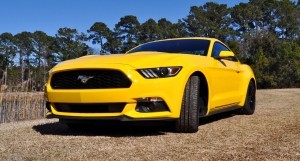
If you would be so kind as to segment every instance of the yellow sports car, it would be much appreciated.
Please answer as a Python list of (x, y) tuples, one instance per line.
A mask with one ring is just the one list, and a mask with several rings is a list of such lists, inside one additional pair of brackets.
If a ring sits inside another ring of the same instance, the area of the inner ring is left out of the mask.
[(59, 118), (61, 122), (66, 122), (69, 127), (76, 127), (78, 121), (91, 120), (150, 121), (158, 120), (173, 121), (176, 132), (198, 132), (199, 118), (217, 113), (239, 108), (245, 114), (253, 114), (255, 109), (255, 103), (256, 83), (254, 75), (249, 65), (241, 64), (235, 55), (225, 44), (218, 40), (213, 38), (198, 38), (185, 38), (169, 39), (151, 42), (140, 45), (123, 54), (102, 55), (90, 55), (63, 62), (54, 67), (50, 72), (49, 79), (45, 88), (45, 96), (47, 100), (46, 106), (49, 111), (46, 118)]

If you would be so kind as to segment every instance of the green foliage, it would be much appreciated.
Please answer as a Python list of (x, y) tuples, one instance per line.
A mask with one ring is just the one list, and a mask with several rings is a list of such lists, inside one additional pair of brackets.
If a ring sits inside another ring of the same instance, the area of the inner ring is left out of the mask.
[(284, 42), (286, 43), (281, 44), (281, 48), (276, 57), (275, 65), (274, 68), (276, 72), (277, 87), (281, 88), (288, 87), (299, 87), (300, 83), (300, 46), (299, 46), (294, 43)]
[(194, 37), (198, 36), (209, 37), (214, 37), (226, 42), (231, 49), (239, 58), (241, 62), (251, 65), (256, 76), (257, 82), (259, 88), (273, 88), (300, 87), (300, 6), (300, 2), (285, 0), (251, 0), (247, 3), (241, 3), (229, 9), (226, 4), (220, 4), (213, 2), (208, 2), (201, 6), (192, 6), (187, 16), (173, 23), (163, 17), (157, 21), (151, 18), (144, 22), (140, 23), (135, 15), (128, 15), (120, 18), (119, 22), (115, 24), (115, 28), (110, 30), (104, 22), (95, 22), (87, 31), (88, 35), (79, 32), (75, 29), (67, 28), (60, 28), (55, 36), (49, 36), (42, 31), (37, 31), (33, 33), (27, 32), (22, 32), (15, 35), (8, 33), (2, 33), (0, 36), (0, 85), (7, 84), (14, 88), (22, 88), (24, 83), (29, 84), (31, 87), (36, 86), (36, 90), (40, 90), (37, 84), (45, 84), (47, 77), (47, 71), (56, 64), (62, 61), (79, 57), (91, 53), (91, 48), (85, 43), (88, 41), (99, 46), (99, 54), (110, 54), (123, 53), (139, 44), (161, 39), (184, 37)]
[(17, 51), (16, 50), (16, 46), (14, 44), (14, 39), (12, 34), (8, 33), (4, 33), (0, 35), (0, 68), (3, 70), (5, 70), (8, 66), (13, 65), (13, 58), (14, 58)]
[(80, 34), (79, 35), (76, 29), (64, 28), (60, 28), (58, 31), (58, 33), (56, 35), (55, 43), (53, 44), (52, 49), (54, 51), (58, 54), (58, 61), (63, 61), (76, 58), (82, 56), (86, 55), (88, 54), (89, 46), (84, 43), (83, 41), (87, 40), (86, 35), (82, 33)]
[(105, 39), (107, 42), (108, 40), (111, 36), (112, 32), (107, 26), (107, 25), (101, 22), (95, 22), (88, 31), (88, 33), (91, 33), (89, 37), (88, 38), (93, 41), (91, 42), (94, 44), (99, 44), (100, 46), (100, 53), (98, 54), (102, 54), (106, 51), (103, 48)]
[(242, 38), (245, 38), (249, 34), (253, 34), (253, 29), (256, 28), (257, 28), (257, 23), (256, 23), (260, 17), (260, 12), (258, 8), (250, 3), (240, 3), (232, 8), (230, 13), (233, 23), (233, 25), (236, 29), (236, 34)]
[(121, 53), (122, 43), (118, 37), (117, 38), (117, 33), (114, 32), (110, 34), (107, 38), (107, 42), (104, 44), (103, 48), (106, 52), (107, 51), (112, 54), (116, 54)]
[(122, 17), (119, 22), (115, 25), (115, 30), (117, 34), (117, 38), (121, 41), (122, 45), (121, 48), (121, 52), (124, 53), (130, 49), (134, 47), (138, 44), (138, 37), (140, 30), (140, 24), (136, 16), (129, 15), (129, 16)]
[(254, 56), (253, 58), (254, 62), (252, 66), (252, 68), (254, 72), (257, 79), (258, 88), (269, 88), (273, 86), (276, 86), (276, 82), (273, 80), (275, 79), (273, 73), (272, 75), (272, 71), (270, 69), (272, 61), (271, 59), (267, 57), (263, 51), (262, 47), (259, 47), (258, 51)]
[(19, 64), (21, 68), (20, 73), (20, 82), (22, 82), (27, 79), (30, 79), (31, 75), (30, 73), (32, 72), (30, 71), (31, 65), (31, 58), (33, 50), (33, 46), (31, 41), (32, 35), (32, 33), (28, 32), (23, 32), (18, 34), (17, 34), (13, 37), (15, 37), (15, 43), (17, 47), (17, 51), (19, 54), (18, 56), (19, 60)]
[(143, 43), (156, 40), (160, 39), (161, 37), (160, 29), (158, 25), (155, 21), (156, 20), (150, 19), (148, 20), (144, 23), (141, 25), (141, 29), (139, 37), (139, 42), (142, 43)]
[(232, 20), (231, 20), (229, 15), (230, 11), (225, 4), (219, 4), (212, 2), (208, 2), (202, 6), (196, 7), (198, 6), (193, 6), (191, 7), (189, 15), (184, 19), (186, 26), (186, 27), (189, 32), (190, 36), (196, 36), (213, 37), (225, 41), (231, 31), (230, 25)]
[(174, 24), (173, 24), (165, 18), (161, 18), (163, 19), (158, 20), (158, 24), (161, 35), (161, 38), (164, 39), (171, 38), (175, 38), (176, 36), (176, 32), (174, 30)]
[(34, 72), (34, 78), (40, 82), (46, 82), (47, 76), (47, 72), (50, 68), (51, 67), (55, 65), (55, 60), (56, 58), (53, 52), (50, 48), (51, 46), (55, 41), (54, 37), (49, 36), (45, 33), (42, 31), (35, 31), (32, 35), (32, 41), (31, 39), (33, 46), (33, 54), (34, 60), (33, 58), (32, 64)]

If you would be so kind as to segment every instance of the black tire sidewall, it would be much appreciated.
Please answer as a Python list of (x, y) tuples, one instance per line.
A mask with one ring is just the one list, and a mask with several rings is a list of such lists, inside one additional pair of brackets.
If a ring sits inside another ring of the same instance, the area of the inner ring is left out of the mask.
[(179, 132), (193, 133), (198, 131), (199, 119), (199, 110), (202, 103), (203, 105), (203, 101), (199, 99), (201, 98), (199, 97), (200, 89), (200, 78), (197, 76), (191, 76), (186, 84), (185, 90), (183, 96), (181, 108), (180, 117), (176, 122), (176, 131)]
[[(247, 89), (245, 104), (242, 111), (244, 111), (242, 112), (247, 115), (251, 115), (255, 112), (256, 97), (255, 99), (256, 95), (255, 97), (256, 93), (256, 89), (254, 84), (251, 80), (248, 86), (248, 91)], [(252, 91), (254, 95), (253, 98), (254, 96), (254, 103), (252, 108), (249, 103), (249, 99), (251, 99), (250, 97), (253, 97), (251, 96), (249, 97), (249, 94), (250, 90), (254, 90)]]

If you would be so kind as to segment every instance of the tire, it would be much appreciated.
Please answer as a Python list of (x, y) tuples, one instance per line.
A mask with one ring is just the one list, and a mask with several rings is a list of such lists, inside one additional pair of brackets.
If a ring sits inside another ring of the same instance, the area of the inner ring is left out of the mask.
[(176, 132), (190, 133), (194, 133), (198, 131), (199, 121), (199, 109), (203, 107), (204, 106), (203, 101), (199, 96), (200, 86), (200, 80), (198, 76), (191, 76), (188, 81), (186, 85), (182, 101), (181, 111), (180, 113), (180, 117), (176, 122)]
[(255, 111), (255, 107), (256, 99), (255, 95), (256, 93), (256, 89), (255, 85), (253, 81), (249, 81), (251, 82), (249, 83), (247, 92), (246, 96), (245, 103), (241, 110), (242, 114), (248, 115), (252, 115)]

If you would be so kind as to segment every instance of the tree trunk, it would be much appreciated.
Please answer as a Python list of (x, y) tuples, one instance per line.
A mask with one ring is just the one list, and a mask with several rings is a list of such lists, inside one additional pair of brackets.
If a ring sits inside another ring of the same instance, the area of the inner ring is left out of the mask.
[(24, 66), (22, 56), (22, 54), (20, 54), (20, 60), (19, 58), (21, 70), (21, 86), (24, 81)]
[(6, 65), (4, 72), (4, 85), (7, 85), (7, 67)]

